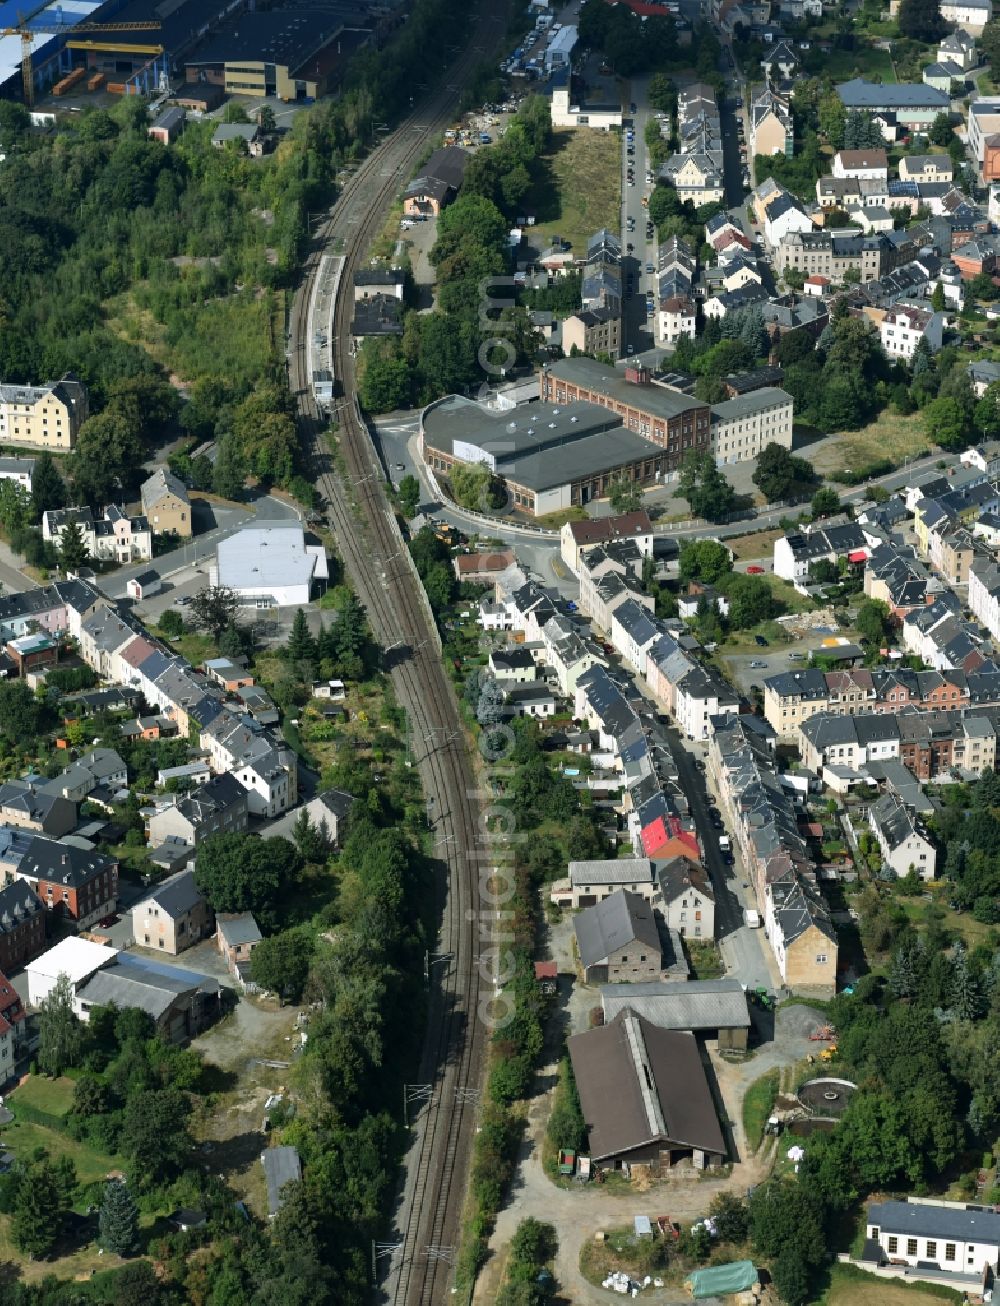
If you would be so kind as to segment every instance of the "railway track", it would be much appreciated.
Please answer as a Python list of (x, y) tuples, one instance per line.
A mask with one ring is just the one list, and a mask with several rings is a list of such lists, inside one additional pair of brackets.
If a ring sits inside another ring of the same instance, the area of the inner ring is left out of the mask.
[[(432, 136), (449, 124), (462, 86), (480, 61), (495, 50), (504, 32), (504, 15), (482, 5), (469, 43), (444, 75), (444, 87), (422, 104), (370, 155), (348, 181), (315, 239), (290, 313), (290, 384), (297, 401), (300, 435), (350, 577), (366, 609), (376, 639), (386, 652), (396, 693), (408, 715), (416, 759), (435, 832), (440, 933), (428, 959), (428, 1022), (419, 1080), (431, 1090), (413, 1103), (414, 1138), (407, 1159), (395, 1237), (372, 1254), (380, 1283), (380, 1299), (395, 1306), (429, 1306), (449, 1299), (489, 1031), (479, 1017), (481, 978), (477, 952), (481, 831), (474, 772), (453, 690), (440, 656), (440, 642), (423, 591), (395, 522), (369, 433), (355, 402), (350, 327), (353, 308), (353, 278), (395, 198)], [(327, 250), (343, 250), (332, 324), (333, 368), (346, 396), (339, 404), (341, 473), (334, 467), (311, 386), (310, 351), (313, 300)]]

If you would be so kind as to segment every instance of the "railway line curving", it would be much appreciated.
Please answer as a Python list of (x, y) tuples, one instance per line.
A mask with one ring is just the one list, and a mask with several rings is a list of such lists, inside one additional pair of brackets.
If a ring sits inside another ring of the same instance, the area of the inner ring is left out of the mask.
[[(433, 136), (449, 123), (462, 85), (503, 36), (505, 15), (482, 4), (470, 42), (444, 76), (445, 84), (374, 150), (349, 179), (314, 240), (290, 314), (289, 381), (297, 402), (299, 431), (348, 572), (367, 611), (374, 635), (386, 652), (397, 697), (407, 713), (439, 858), (440, 933), (427, 964), (429, 982), (428, 1021), (420, 1078), (430, 1090), (414, 1108), (414, 1136), (407, 1160), (394, 1240), (372, 1251), (379, 1275), (381, 1300), (396, 1306), (430, 1306), (450, 1297), (468, 1166), (472, 1148), (488, 1033), (478, 1013), (483, 982), (476, 953), (480, 904), (478, 848), (483, 844), (475, 775), (454, 692), (440, 656), (440, 642), (425, 595), (383, 489), (383, 479), (367, 427), (354, 399), (350, 327), (353, 308), (353, 279), (400, 188)], [(332, 362), (345, 396), (338, 404), (341, 465), (336, 469), (323, 437), (325, 426), (313, 395), (310, 363), (314, 300), (329, 249), (342, 249), (331, 331)]]

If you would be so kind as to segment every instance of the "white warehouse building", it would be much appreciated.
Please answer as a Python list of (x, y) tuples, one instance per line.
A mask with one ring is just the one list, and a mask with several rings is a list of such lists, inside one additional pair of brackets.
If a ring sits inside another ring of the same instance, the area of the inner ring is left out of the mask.
[(229, 588), (239, 595), (243, 606), (261, 608), (307, 606), (313, 594), (314, 583), (327, 580), (329, 575), (326, 556), (321, 545), (307, 545), (301, 525), (290, 523), (286, 525), (245, 528), (219, 543), (215, 563), (210, 570), (211, 584)]

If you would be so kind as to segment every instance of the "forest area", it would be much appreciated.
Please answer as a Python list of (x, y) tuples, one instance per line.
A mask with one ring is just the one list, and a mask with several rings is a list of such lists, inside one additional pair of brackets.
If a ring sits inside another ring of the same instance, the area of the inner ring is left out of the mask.
[[(218, 443), (215, 473), (201, 467), (194, 487), (235, 495), (249, 476), (309, 495), (301, 471), (284, 363), (285, 296), (296, 280), (308, 237), (308, 215), (335, 200), (337, 169), (363, 156), (375, 137), (375, 123), (389, 121), (410, 103), (405, 92), (427, 49), (459, 34), (467, 17), (452, 0), (418, 0), (405, 26), (383, 51), (365, 51), (353, 62), (342, 98), (302, 112), (263, 159), (210, 143), (216, 123), (189, 121), (183, 135), (169, 148), (147, 137), (148, 109), (136, 99), (62, 118), (50, 133), (35, 131), (23, 106), (0, 101), (0, 134), (8, 155), (0, 174), (0, 246), (6, 251), (0, 301), (0, 380), (35, 385), (74, 372), (90, 390), (90, 413), (75, 450), (62, 466), (66, 502), (106, 503), (133, 495), (152, 445), (169, 432)], [(238, 121), (244, 111), (230, 104), (226, 115)]]

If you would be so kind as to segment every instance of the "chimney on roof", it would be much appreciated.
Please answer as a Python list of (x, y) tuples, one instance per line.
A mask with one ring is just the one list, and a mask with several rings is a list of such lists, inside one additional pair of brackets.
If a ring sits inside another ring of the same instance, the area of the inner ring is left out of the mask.
[(650, 372), (645, 366), (639, 365), (634, 365), (625, 368), (625, 378), (627, 382), (638, 385), (646, 385), (650, 384)]

